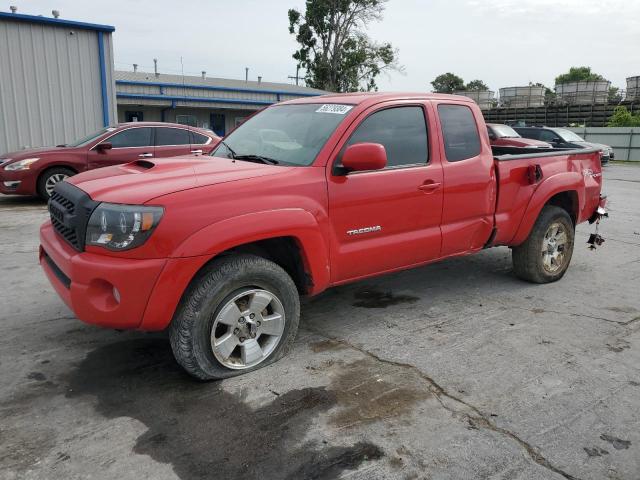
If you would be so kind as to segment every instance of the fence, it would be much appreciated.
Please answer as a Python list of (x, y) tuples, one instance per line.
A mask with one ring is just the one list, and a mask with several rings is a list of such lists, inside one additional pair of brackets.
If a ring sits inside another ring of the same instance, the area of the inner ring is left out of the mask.
[(601, 143), (614, 147), (614, 159), (618, 160), (635, 161), (640, 163), (640, 127), (575, 127), (569, 129), (581, 136), (588, 142)]

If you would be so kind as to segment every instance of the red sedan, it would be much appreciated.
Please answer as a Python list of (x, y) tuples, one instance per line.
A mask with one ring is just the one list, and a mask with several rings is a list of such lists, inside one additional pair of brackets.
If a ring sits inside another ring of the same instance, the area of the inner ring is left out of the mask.
[(148, 158), (210, 153), (220, 140), (212, 131), (177, 124), (154, 122), (132, 122), (104, 128), (71, 144), (21, 150), (0, 156), (0, 193), (8, 194), (31, 195), (37, 194), (44, 199), (48, 199), (55, 185), (66, 178), (84, 171)]

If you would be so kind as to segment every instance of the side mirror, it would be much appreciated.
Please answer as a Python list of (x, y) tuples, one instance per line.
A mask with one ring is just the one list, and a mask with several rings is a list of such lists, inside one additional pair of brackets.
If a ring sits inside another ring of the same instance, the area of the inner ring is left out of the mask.
[(488, 135), (490, 140), (496, 140), (496, 138), (497, 138), (495, 134), (491, 132), (489, 132)]
[(107, 150), (109, 150), (113, 148), (111, 143), (107, 142), (105, 142), (98, 144), (96, 147), (96, 149), (99, 153), (103, 153)]
[(379, 170), (385, 168), (387, 164), (387, 156), (385, 148), (382, 144), (372, 143), (359, 143), (347, 147), (342, 157), (342, 166), (347, 172), (352, 171), (362, 171)]

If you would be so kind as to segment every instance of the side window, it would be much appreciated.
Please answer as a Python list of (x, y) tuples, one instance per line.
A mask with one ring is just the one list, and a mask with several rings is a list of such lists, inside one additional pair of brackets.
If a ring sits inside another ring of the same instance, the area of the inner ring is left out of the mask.
[(145, 128), (131, 128), (118, 133), (106, 140), (107, 142), (111, 143), (113, 148), (143, 147), (152, 145), (152, 133), (151, 128)]
[(539, 135), (538, 138), (543, 141), (548, 142), (549, 142), (554, 140), (559, 137), (553, 132), (548, 130), (541, 130)]
[(449, 162), (460, 161), (477, 156), (481, 150), (481, 145), (475, 119), (470, 108), (463, 105), (450, 105), (442, 104), (438, 106), (438, 112), (442, 129), (446, 157)]
[(209, 137), (194, 132), (190, 132), (192, 137), (191, 143), (195, 145), (202, 145), (206, 144), (209, 140)]
[(161, 127), (157, 127), (156, 130), (156, 146), (177, 145), (185, 145), (190, 144), (190, 138), (189, 131), (185, 129)]
[(351, 136), (345, 146), (361, 143), (378, 143), (384, 145), (387, 155), (387, 166), (392, 167), (405, 165), (424, 164), (428, 163), (428, 142), (427, 131), (423, 109), (419, 107), (398, 107), (382, 110), (372, 114), (362, 122)]

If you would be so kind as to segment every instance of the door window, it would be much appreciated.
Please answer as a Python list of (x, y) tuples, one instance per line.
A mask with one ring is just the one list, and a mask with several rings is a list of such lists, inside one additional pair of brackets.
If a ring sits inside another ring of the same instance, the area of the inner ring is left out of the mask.
[(192, 138), (192, 139), (191, 143), (195, 145), (202, 145), (207, 144), (208, 140), (209, 142), (209, 137), (197, 133), (191, 132)]
[(106, 140), (107, 142), (111, 143), (113, 148), (123, 148), (152, 146), (152, 133), (151, 128), (144, 127), (146, 128), (131, 128), (118, 133)]
[(387, 167), (396, 167), (406, 165), (426, 164), (428, 160), (428, 141), (426, 124), (423, 109), (417, 106), (399, 107), (382, 110), (374, 113), (365, 119), (351, 136), (344, 148), (351, 145), (361, 143), (378, 143), (384, 145), (387, 156)]
[(452, 105), (440, 104), (438, 110), (443, 136), (445, 149), (446, 159), (450, 162), (460, 161), (477, 156), (481, 150), (481, 146), (480, 139), (475, 119), (470, 108), (463, 105)]
[(187, 145), (191, 143), (190, 140), (189, 130), (177, 128), (157, 127), (156, 130), (156, 146), (166, 146)]
[(540, 130), (540, 135), (539, 133), (538, 139), (546, 142), (551, 142), (557, 139), (558, 139), (558, 135), (555, 133), (549, 130)]

